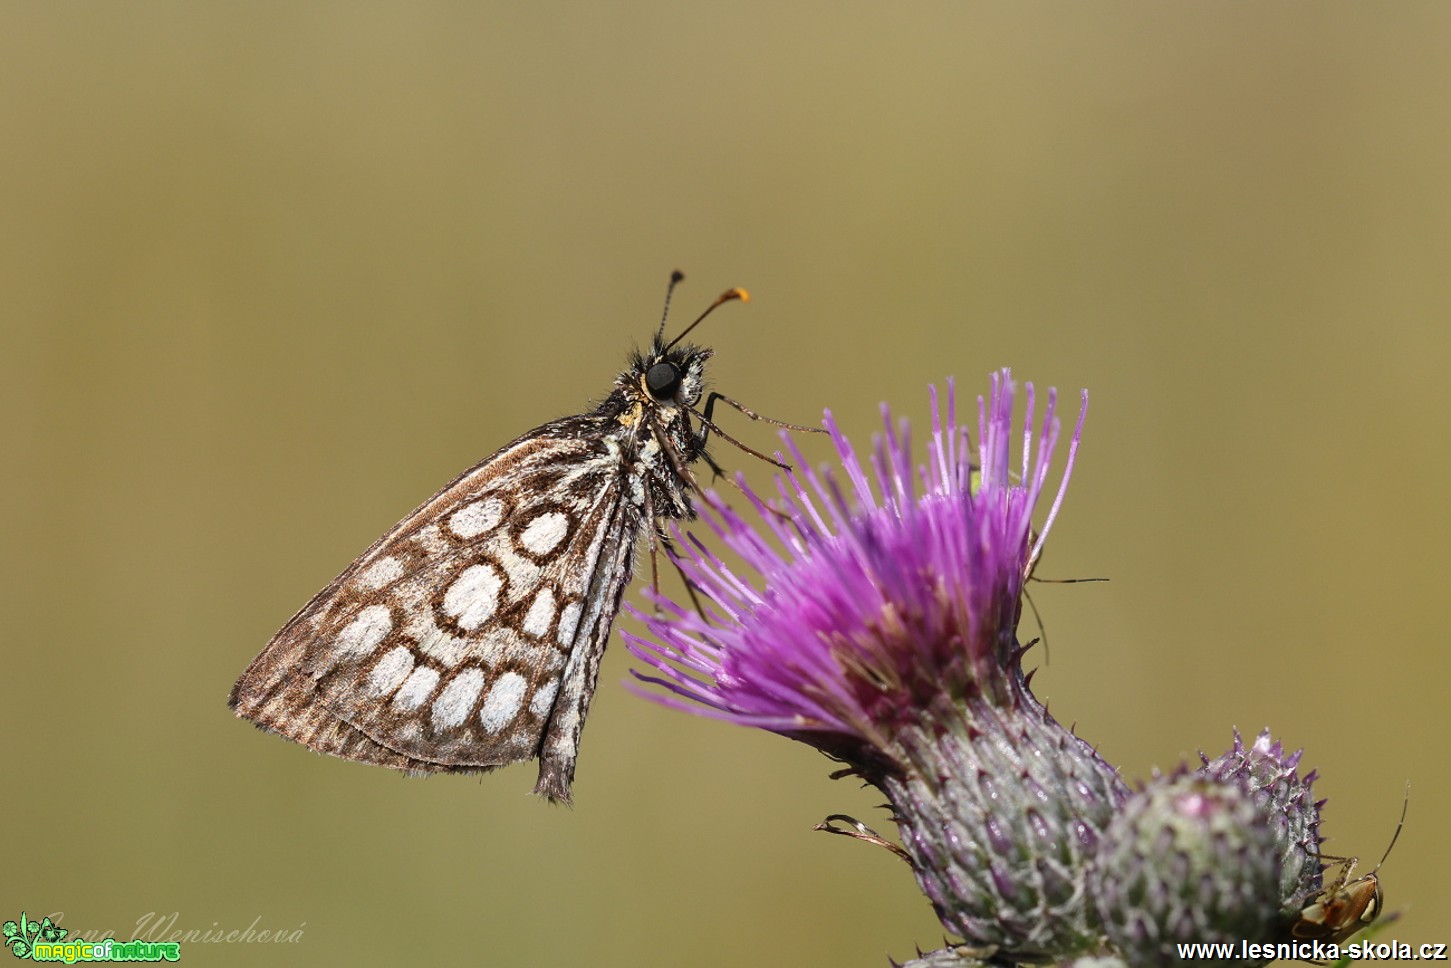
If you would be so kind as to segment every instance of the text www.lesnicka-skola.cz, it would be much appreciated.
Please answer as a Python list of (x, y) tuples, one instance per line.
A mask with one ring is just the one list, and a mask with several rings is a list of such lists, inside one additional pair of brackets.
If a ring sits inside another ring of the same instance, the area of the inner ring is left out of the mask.
[(1345, 958), (1354, 961), (1384, 961), (1448, 960), (1448, 945), (1444, 943), (1414, 944), (1394, 941), (1376, 942), (1362, 941), (1345, 945), (1316, 941), (1302, 941), (1271, 943), (1255, 943), (1243, 941), (1237, 943), (1181, 943), (1177, 945), (1179, 957), (1186, 960), (1269, 959), (1332, 962)]

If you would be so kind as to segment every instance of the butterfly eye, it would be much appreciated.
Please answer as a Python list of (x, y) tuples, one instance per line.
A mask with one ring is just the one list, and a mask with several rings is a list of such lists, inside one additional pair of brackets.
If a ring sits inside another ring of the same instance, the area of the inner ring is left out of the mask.
[(663, 361), (651, 366), (646, 373), (645, 378), (646, 387), (652, 396), (658, 400), (663, 400), (673, 397), (681, 382), (681, 374), (675, 365), (669, 362)]

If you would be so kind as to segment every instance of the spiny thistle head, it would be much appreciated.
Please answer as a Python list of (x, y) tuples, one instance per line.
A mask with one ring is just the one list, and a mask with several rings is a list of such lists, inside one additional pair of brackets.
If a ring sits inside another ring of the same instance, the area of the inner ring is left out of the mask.
[(1267, 939), (1277, 917), (1280, 867), (1271, 820), (1248, 790), (1236, 782), (1219, 782), (1183, 773), (1158, 779), (1128, 799), (1108, 827), (1089, 882), (1108, 938), (1132, 966), (1154, 966), (1181, 963), (1180, 944), (1225, 943)]
[(713, 498), (701, 518), (745, 566), (734, 569), (693, 534), (677, 560), (698, 601), (696, 609), (661, 599), (659, 616), (644, 616), (648, 637), (625, 635), (631, 652), (650, 668), (636, 673), (647, 696), (671, 707), (771, 731), (814, 745), (886, 793), (908, 860), (942, 924), (964, 942), (924, 957), (920, 965), (1024, 961), (1064, 964), (1098, 958), (1156, 966), (1174, 939), (1200, 941), (1218, 937), (1270, 940), (1288, 912), (1318, 889), (1317, 809), (1292, 757), (1264, 737), (1248, 750), (1241, 744), (1192, 775), (1182, 771), (1133, 795), (1112, 766), (1050, 715), (1030, 690), (1018, 630), (1024, 590), (1063, 499), (1083, 426), (1081, 410), (1053, 502), (1035, 528), (1032, 516), (1046, 493), (1060, 430), (1052, 391), (1040, 418), (1030, 384), (1020, 431), (1013, 418), (1015, 386), (1004, 369), (978, 404), (976, 440), (958, 420), (951, 383), (944, 408), (935, 394), (926, 461), (914, 464), (908, 426), (885, 416), (885, 430), (865, 462), (828, 414), (824, 424), (836, 447), (840, 471), (812, 472), (788, 438), (796, 464), (770, 501), (742, 486), (755, 513), (744, 515)]
[(1303, 751), (1286, 754), (1282, 744), (1274, 740), (1266, 728), (1248, 748), (1236, 730), (1232, 749), (1211, 761), (1201, 752), (1202, 765), (1197, 774), (1217, 782), (1235, 782), (1251, 795), (1273, 830), (1280, 874), (1279, 893), (1281, 912), (1285, 918), (1296, 918), (1308, 899), (1321, 890), (1324, 865), (1320, 859), (1319, 812), (1323, 802), (1314, 800), (1311, 789), (1315, 776), (1313, 771), (1301, 777), (1296, 771)]

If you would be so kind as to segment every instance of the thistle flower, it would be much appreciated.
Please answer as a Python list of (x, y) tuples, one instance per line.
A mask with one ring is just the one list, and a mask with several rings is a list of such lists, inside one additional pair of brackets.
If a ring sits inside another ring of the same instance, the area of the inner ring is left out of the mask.
[(1270, 940), (1320, 887), (1318, 810), (1292, 756), (1263, 734), (1249, 749), (1242, 743), (1192, 774), (1185, 768), (1132, 794), (1113, 767), (1051, 716), (1030, 690), (1018, 631), (1023, 593), (1064, 497), (1081, 434), (1086, 393), (1058, 486), (1038, 531), (1031, 518), (1045, 496), (1060, 432), (1052, 390), (1039, 423), (1032, 384), (1027, 386), (1024, 424), (1015, 460), (1014, 385), (1004, 369), (978, 404), (977, 444), (957, 421), (952, 383), (943, 408), (935, 391), (926, 464), (913, 465), (907, 424), (895, 424), (884, 407), (885, 433), (864, 463), (828, 413), (825, 422), (840, 461), (840, 474), (813, 472), (787, 437), (796, 464), (770, 502), (741, 485), (755, 513), (746, 517), (714, 498), (702, 509), (704, 523), (746, 566), (738, 573), (692, 534), (678, 563), (698, 596), (695, 609), (661, 599), (658, 617), (642, 615), (649, 637), (625, 636), (631, 652), (650, 669), (636, 672), (646, 696), (674, 708), (775, 732), (817, 747), (886, 793), (915, 877), (945, 927), (965, 942), (921, 957), (909, 968), (1028, 961), (1085, 965), (1157, 965), (1177, 959), (1177, 941)]
[[(898, 732), (973, 697), (1008, 707), (1022, 689), (1016, 628), (1023, 584), (1037, 559), (1067, 485), (1067, 471), (1043, 531), (1035, 535), (1029, 518), (1043, 490), (1058, 435), (1052, 392), (1034, 457), (1032, 429), (1025, 429), (1021, 480), (1014, 484), (1009, 458), (1014, 387), (1006, 370), (996, 376), (990, 402), (979, 401), (981, 445), (974, 455), (966, 429), (956, 423), (954, 390), (950, 382), (945, 420), (933, 387), (933, 429), (927, 466), (912, 467), (906, 423), (895, 429), (884, 406), (886, 431), (870, 461), (877, 490), (828, 411), (825, 421), (847, 477), (847, 492), (832, 473), (813, 473), (788, 437), (799, 471), (780, 481), (781, 501), (774, 507), (746, 488), (762, 527), (778, 539), (781, 551), (725, 503), (711, 499), (703, 517), (720, 539), (757, 572), (757, 582), (742, 580), (693, 536), (680, 565), (686, 577), (714, 603), (704, 616), (666, 600), (664, 621), (641, 616), (660, 644), (630, 636), (630, 650), (665, 676), (640, 678), (664, 687), (680, 699), (656, 696), (668, 705), (831, 745), (865, 747), (878, 754), (892, 752)], [(1033, 421), (1034, 393), (1028, 386), (1028, 422)], [(1077, 430), (1070, 447), (1069, 470), (1079, 439)], [(915, 496), (919, 476), (926, 493)]]
[(927, 463), (913, 467), (907, 427), (889, 419), (866, 470), (828, 412), (826, 420), (845, 478), (810, 472), (800, 453), (773, 506), (748, 490), (756, 526), (717, 500), (703, 514), (718, 538), (755, 572), (754, 579), (740, 576), (693, 537), (681, 570), (707, 601), (702, 614), (666, 601), (660, 619), (644, 617), (653, 639), (626, 636), (631, 651), (659, 674), (637, 676), (664, 689), (650, 695), (666, 705), (780, 733), (823, 749), (887, 793), (919, 883), (947, 928), (971, 944), (1026, 957), (1091, 952), (1102, 932), (1084, 878), (1100, 834), (1128, 792), (1113, 767), (1053, 719), (1029, 690), (1017, 633), (1023, 590), (1061, 503), (1081, 432), (1082, 410), (1058, 490), (1039, 532), (1030, 519), (1044, 492), (1059, 434), (1052, 391), (1035, 435), (1036, 395), (1029, 384), (1019, 463), (1012, 462), (1014, 386), (1006, 369), (994, 377), (990, 397), (979, 401), (977, 448), (957, 420), (952, 384), (944, 410), (933, 391), (933, 423)]

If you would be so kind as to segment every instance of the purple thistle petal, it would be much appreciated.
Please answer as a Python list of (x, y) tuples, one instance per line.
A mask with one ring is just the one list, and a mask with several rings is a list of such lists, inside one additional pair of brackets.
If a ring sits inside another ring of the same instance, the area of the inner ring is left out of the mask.
[[(679, 566), (705, 602), (705, 618), (678, 604), (663, 602), (660, 617), (643, 617), (649, 638), (625, 635), (630, 649), (654, 674), (636, 676), (656, 688), (642, 691), (667, 705), (793, 735), (841, 734), (878, 747), (898, 728), (918, 723), (937, 704), (983, 695), (999, 703), (1011, 701), (1020, 653), (1015, 634), (1022, 588), (1064, 495), (1066, 472), (1041, 532), (1034, 534), (1030, 518), (1046, 486), (1059, 429), (1052, 392), (1039, 424), (1034, 390), (1028, 385), (1019, 467), (1012, 467), (1014, 386), (1006, 369), (993, 375), (991, 392), (978, 406), (979, 444), (975, 451), (955, 415), (956, 387), (949, 380), (945, 409), (934, 386), (927, 463), (913, 464), (910, 428), (883, 407), (883, 427), (865, 464), (828, 410), (822, 422), (837, 451), (839, 470), (813, 470), (789, 436), (784, 446), (797, 468), (777, 479), (778, 500), (770, 503), (741, 483), (753, 514), (746, 516), (713, 497), (700, 509), (706, 526), (754, 574), (738, 574), (693, 533), (680, 543)], [(1083, 426), (1082, 412), (1070, 445), (1070, 464)]]

